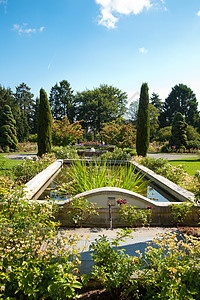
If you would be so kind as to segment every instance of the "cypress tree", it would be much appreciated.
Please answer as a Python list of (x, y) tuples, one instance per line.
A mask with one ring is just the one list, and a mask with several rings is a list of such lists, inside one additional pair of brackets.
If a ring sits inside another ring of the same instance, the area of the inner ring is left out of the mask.
[(177, 112), (174, 117), (172, 125), (172, 134), (170, 140), (170, 146), (173, 146), (177, 148), (178, 149), (184, 146), (184, 148), (187, 144), (187, 133), (186, 135), (187, 127), (187, 122), (186, 124), (185, 119), (183, 116), (180, 112)]
[(38, 156), (41, 156), (46, 153), (50, 153), (51, 152), (52, 134), (52, 119), (50, 107), (47, 95), (44, 89), (40, 89), (40, 98), (38, 110)]
[(137, 120), (137, 124), (136, 143), (136, 147), (137, 155), (146, 156), (148, 151), (150, 138), (150, 115), (149, 102), (148, 85), (147, 83), (143, 83), (141, 87), (141, 88), (138, 111)]
[(17, 139), (17, 135), (15, 125), (16, 127), (16, 122), (13, 116), (11, 109), (9, 105), (5, 105), (3, 109), (3, 113), (0, 116), (0, 125), (1, 123), (0, 130), (0, 145), (4, 148), (5, 146), (9, 146), (11, 148), (9, 149), (15, 150), (17, 146), (18, 141)]

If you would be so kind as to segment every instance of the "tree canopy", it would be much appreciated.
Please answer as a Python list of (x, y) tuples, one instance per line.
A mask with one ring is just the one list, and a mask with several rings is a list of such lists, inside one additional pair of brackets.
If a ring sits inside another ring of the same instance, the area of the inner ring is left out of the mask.
[(169, 95), (166, 99), (164, 105), (164, 110), (162, 114), (160, 116), (160, 125), (161, 127), (170, 126), (177, 112), (179, 112), (184, 116), (185, 120), (188, 124), (193, 126), (196, 127), (199, 115), (198, 110), (198, 103), (196, 97), (196, 96), (190, 88), (183, 84), (178, 84), (180, 85), (175, 85)]
[(77, 93), (76, 98), (76, 104), (77, 120), (82, 121), (83, 128), (86, 129), (86, 132), (93, 131), (94, 136), (101, 131), (104, 122), (105, 123), (110, 122), (120, 117), (125, 113), (126, 109), (127, 98), (127, 94), (116, 88), (112, 86), (104, 85), (99, 86), (101, 87), (91, 90), (87, 90), (80, 93)]
[(70, 84), (67, 80), (63, 80), (58, 84), (54, 85), (51, 90), (49, 100), (50, 105), (53, 118), (56, 120), (62, 120), (65, 115), (71, 124), (74, 121), (75, 113), (74, 97), (72, 87), (71, 89)]
[(8, 146), (13, 150), (15, 150), (17, 146), (18, 141), (17, 140), (16, 128), (15, 127), (16, 123), (13, 117), (13, 115), (11, 109), (9, 105), (5, 105), (3, 109), (3, 113), (0, 116), (0, 144), (2, 147), (6, 147)]

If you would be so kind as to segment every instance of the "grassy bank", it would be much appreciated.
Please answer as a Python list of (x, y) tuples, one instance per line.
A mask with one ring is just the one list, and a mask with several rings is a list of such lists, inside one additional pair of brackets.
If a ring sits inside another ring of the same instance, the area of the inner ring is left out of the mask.
[(194, 175), (198, 169), (199, 171), (200, 169), (200, 159), (197, 157), (189, 157), (191, 158), (186, 158), (170, 161), (169, 163), (174, 166), (182, 165), (185, 171), (190, 175), (194, 176)]
[[(13, 167), (23, 162), (23, 160), (17, 160), (6, 158), (4, 157), (10, 154), (6, 153), (0, 153), (0, 175), (6, 174), (6, 172), (10, 170)], [(12, 152), (11, 154), (13, 154)]]

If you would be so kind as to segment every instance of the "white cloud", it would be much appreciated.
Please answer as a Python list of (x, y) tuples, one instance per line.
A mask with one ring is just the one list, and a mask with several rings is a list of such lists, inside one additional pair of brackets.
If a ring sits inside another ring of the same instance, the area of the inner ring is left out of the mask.
[(8, 0), (0, 0), (0, 4), (7, 5)]
[(139, 47), (139, 52), (143, 54), (147, 54), (148, 52), (148, 50), (143, 47), (141, 47), (140, 49)]
[(197, 16), (200, 16), (200, 9), (197, 13)]
[(136, 15), (142, 12), (145, 8), (148, 9), (152, 6), (151, 1), (152, 0), (95, 0), (97, 4), (101, 5), (101, 12), (99, 24), (106, 26), (109, 29), (115, 28), (115, 26), (119, 18), (115, 16), (115, 14), (120, 15), (120, 14), (127, 15), (132, 14)]
[(42, 32), (43, 31), (45, 27), (43, 26), (38, 29), (32, 28), (27, 28), (27, 24), (26, 23), (22, 24), (24, 25), (14, 24), (12, 30), (17, 32), (19, 35), (26, 34), (30, 34), (38, 32)]

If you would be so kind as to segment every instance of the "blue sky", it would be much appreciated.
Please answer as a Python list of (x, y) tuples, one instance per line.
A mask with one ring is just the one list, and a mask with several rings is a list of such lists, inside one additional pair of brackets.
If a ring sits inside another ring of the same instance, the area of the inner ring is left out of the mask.
[(128, 93), (130, 101), (137, 99), (142, 83), (148, 81), (150, 96), (152, 92), (158, 93), (163, 100), (167, 97), (174, 85), (181, 83), (188, 85), (195, 93), (200, 103), (200, 0), (194, 0), (46, 0), (0, 0), (0, 84), (15, 91), (15, 87), (24, 82), (30, 87), (35, 96), (39, 96), (39, 91), (42, 86), (48, 94), (52, 86), (63, 80), (68, 80), (74, 92), (97, 87), (101, 84), (112, 85)]

